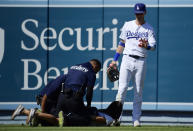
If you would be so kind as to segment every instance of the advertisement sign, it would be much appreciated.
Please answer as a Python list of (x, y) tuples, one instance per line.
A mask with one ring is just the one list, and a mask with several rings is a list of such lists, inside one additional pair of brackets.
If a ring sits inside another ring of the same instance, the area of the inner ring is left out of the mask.
[[(62, 74), (66, 74), (72, 65), (86, 62), (94, 58), (100, 60), (102, 64), (102, 69), (97, 75), (94, 92), (92, 105), (103, 109), (109, 103), (115, 100), (116, 95), (118, 88), (118, 82), (111, 83), (108, 79), (106, 73), (107, 68), (112, 60), (118, 45), (120, 32), (124, 22), (135, 19), (133, 12), (133, 4), (128, 5), (127, 7), (123, 4), (120, 6), (114, 4), (114, 6), (108, 3), (98, 3), (76, 4), (68, 3), (62, 4), (58, 1), (48, 1), (48, 3), (35, 4), (26, 2), (10, 4), (1, 3), (0, 12), (1, 16), (0, 27), (0, 85), (1, 89), (0, 96), (0, 109), (13, 109), (20, 103), (32, 107), (37, 106), (35, 102), (35, 97), (48, 82), (53, 79)], [(193, 98), (190, 93), (192, 89), (192, 83), (190, 79), (192, 78), (193, 70), (188, 70), (193, 66), (193, 61), (189, 61), (193, 56), (190, 42), (186, 38), (192, 34), (193, 24), (187, 21), (183, 15), (178, 19), (179, 15), (171, 16), (175, 12), (179, 12), (186, 14), (193, 11), (193, 7), (187, 8), (179, 8), (159, 7), (154, 3), (154, 6), (147, 6), (147, 13), (146, 18), (147, 22), (153, 26), (156, 35), (157, 45), (156, 51), (148, 53), (145, 85), (143, 93), (143, 109), (148, 110), (193, 110)], [(132, 81), (128, 88), (128, 92), (125, 102), (124, 109), (132, 109), (133, 93)], [(179, 80), (183, 81), (184, 91)], [(184, 20), (183, 24), (175, 20)], [(121, 57), (118, 65), (120, 69)], [(182, 47), (182, 42), (187, 44)], [(178, 58), (184, 62), (178, 62)], [(185, 32), (187, 33), (180, 33), (180, 30)], [(180, 41), (178, 35), (182, 36)], [(183, 89), (184, 94), (180, 94)], [(189, 21), (193, 21), (190, 17)]]

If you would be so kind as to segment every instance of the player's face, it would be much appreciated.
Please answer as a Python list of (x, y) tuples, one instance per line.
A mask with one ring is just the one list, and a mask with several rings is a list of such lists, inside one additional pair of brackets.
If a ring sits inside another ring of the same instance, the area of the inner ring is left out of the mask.
[(142, 13), (138, 14), (134, 14), (136, 15), (136, 19), (139, 21), (143, 21), (144, 19), (145, 13)]
[(93, 69), (95, 73), (99, 72), (100, 70), (100, 68), (96, 67)]
[(99, 72), (100, 70), (100, 68), (96, 65), (94, 65), (93, 69), (95, 73)]

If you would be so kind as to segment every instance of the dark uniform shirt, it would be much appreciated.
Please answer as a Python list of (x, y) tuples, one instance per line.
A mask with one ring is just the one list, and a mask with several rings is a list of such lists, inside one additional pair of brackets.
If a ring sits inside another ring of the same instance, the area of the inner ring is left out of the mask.
[[(96, 74), (93, 70), (92, 66), (89, 61), (88, 63), (84, 63), (72, 66), (70, 68), (67, 75), (66, 74), (65, 84), (64, 86), (63, 93), (60, 94), (58, 99), (55, 116), (58, 117), (58, 113), (62, 110), (64, 114), (72, 113), (72, 112), (83, 115), (88, 113), (85, 105), (84, 104), (83, 97), (86, 93), (86, 87), (89, 88), (89, 89), (94, 87), (95, 82), (96, 78)], [(88, 89), (87, 94), (87, 99), (90, 100), (92, 96), (92, 91), (91, 93)]]
[(93, 70), (92, 65), (91, 66), (90, 62), (86, 62), (88, 63), (84, 63), (80, 64), (70, 67), (70, 70), (68, 72), (65, 83), (65, 88), (70, 88), (74, 91), (78, 91), (82, 88), (84, 92), (85, 95), (85, 88), (88, 87), (94, 87), (95, 82), (96, 78), (96, 74)]
[(40, 93), (41, 96), (44, 96), (46, 94), (48, 98), (53, 100), (57, 100), (58, 97), (61, 91), (62, 83), (65, 83), (66, 75), (60, 75), (62, 76), (58, 76), (55, 80), (50, 81), (44, 89), (43, 87), (43, 89)]
[[(47, 97), (45, 107), (45, 111), (46, 113), (55, 115), (56, 111), (57, 101), (61, 91), (62, 87), (62, 83), (65, 83), (66, 75), (60, 75), (62, 76), (58, 76), (55, 80), (50, 81), (46, 86), (46, 87), (41, 90), (43, 91), (41, 91), (39, 96), (43, 97), (46, 93)], [(45, 126), (49, 126), (47, 125), (52, 126), (46, 122), (42, 121), (41, 120), (41, 124)]]

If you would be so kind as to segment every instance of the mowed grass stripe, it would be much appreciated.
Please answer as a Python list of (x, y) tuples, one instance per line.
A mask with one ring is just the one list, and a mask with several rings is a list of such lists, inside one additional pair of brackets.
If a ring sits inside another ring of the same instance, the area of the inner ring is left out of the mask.
[(0, 125), (0, 131), (36, 131), (34, 130), (41, 131), (193, 131), (193, 126), (149, 126), (135, 127), (129, 126), (111, 127), (31, 127), (23, 125)]

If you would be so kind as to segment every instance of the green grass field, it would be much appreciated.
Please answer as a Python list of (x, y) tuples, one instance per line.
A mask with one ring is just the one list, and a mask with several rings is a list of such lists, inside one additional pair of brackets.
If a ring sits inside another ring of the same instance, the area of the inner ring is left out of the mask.
[(135, 127), (135, 128), (131, 126), (127, 126), (113, 127), (31, 127), (23, 125), (0, 125), (0, 131), (193, 131), (193, 126), (149, 126)]

